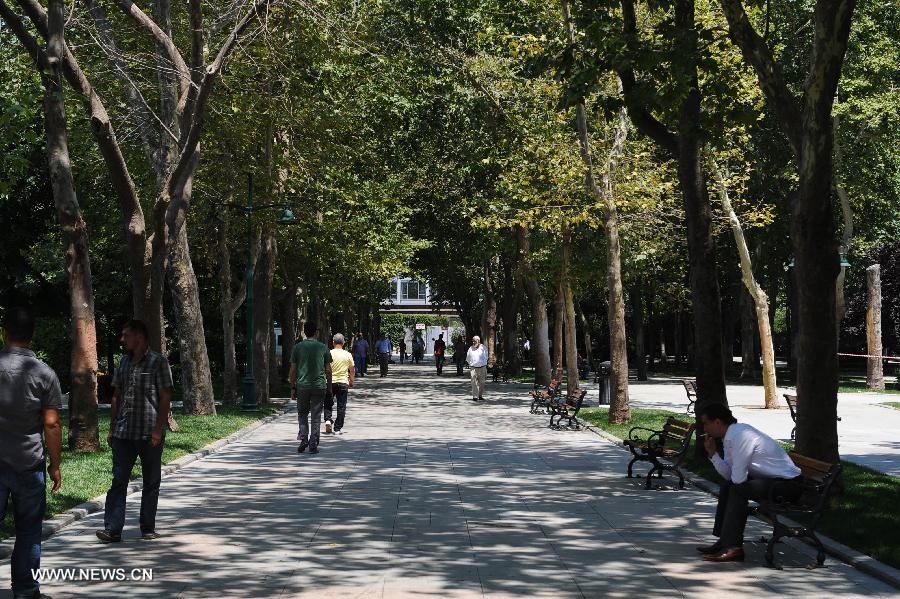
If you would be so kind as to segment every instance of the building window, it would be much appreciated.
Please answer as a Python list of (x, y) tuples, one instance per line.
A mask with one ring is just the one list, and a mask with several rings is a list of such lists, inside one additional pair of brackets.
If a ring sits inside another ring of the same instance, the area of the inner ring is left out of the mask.
[(401, 285), (401, 299), (406, 300), (426, 300), (426, 287), (425, 283), (413, 280), (403, 281)]

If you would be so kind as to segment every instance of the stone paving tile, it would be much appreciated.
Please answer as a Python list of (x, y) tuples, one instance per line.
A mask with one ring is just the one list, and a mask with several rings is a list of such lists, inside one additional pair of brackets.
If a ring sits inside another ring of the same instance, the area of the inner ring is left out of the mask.
[[(521, 385), (489, 385), (488, 402), (474, 405), (466, 399), (468, 380), (451, 376), (438, 379), (430, 368), (392, 367), (389, 379), (363, 378), (352, 391), (345, 435), (322, 435), (320, 455), (296, 454), (296, 418), (290, 414), (163, 480), (158, 523), (164, 538), (149, 544), (136, 539), (138, 496), (130, 496), (124, 543), (102, 547), (92, 535), (102, 524), (102, 515), (93, 515), (63, 530), (44, 544), (44, 567), (153, 567), (153, 581), (121, 583), (46, 583), (43, 590), (58, 597), (171, 597), (398, 598), (669, 597), (688, 596), (818, 597), (897, 596), (897, 591), (829, 557), (826, 568), (808, 570), (815, 557), (809, 548), (792, 540), (777, 545), (779, 571), (764, 567), (763, 545), (752, 540), (769, 532), (764, 524), (750, 520), (746, 563), (715, 565), (701, 561), (693, 546), (708, 543), (716, 500), (695, 490), (676, 490), (670, 475), (646, 491), (641, 478), (626, 479), (624, 473), (629, 454), (587, 432), (548, 430), (544, 417), (530, 415)], [(9, 562), (0, 565), (0, 580), (8, 580)]]

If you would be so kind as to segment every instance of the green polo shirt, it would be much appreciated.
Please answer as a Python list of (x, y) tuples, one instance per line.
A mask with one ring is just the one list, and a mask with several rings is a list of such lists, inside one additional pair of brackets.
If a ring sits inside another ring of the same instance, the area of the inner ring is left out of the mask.
[(316, 339), (307, 339), (294, 346), (291, 357), (291, 363), (297, 366), (296, 389), (301, 390), (325, 390), (327, 381), (324, 367), (332, 361), (330, 350), (326, 345)]

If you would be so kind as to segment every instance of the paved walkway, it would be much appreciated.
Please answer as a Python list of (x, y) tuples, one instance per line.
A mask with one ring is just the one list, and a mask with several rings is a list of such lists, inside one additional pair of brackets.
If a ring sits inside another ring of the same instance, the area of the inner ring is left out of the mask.
[[(806, 547), (789, 540), (778, 548), (782, 572), (764, 567), (762, 544), (749, 543), (747, 563), (716, 565), (701, 562), (693, 546), (708, 542), (715, 500), (700, 492), (666, 487), (645, 491), (639, 481), (624, 478), (625, 452), (588, 432), (549, 431), (544, 417), (529, 415), (519, 385), (488, 386), (488, 402), (471, 404), (466, 382), (452, 375), (437, 379), (430, 368), (393, 366), (389, 379), (367, 378), (352, 392), (345, 435), (323, 437), (320, 455), (296, 454), (296, 417), (287, 415), (206, 459), (194, 463), (163, 481), (158, 528), (166, 536), (149, 544), (136, 538), (137, 497), (131, 497), (124, 543), (100, 546), (92, 534), (103, 522), (99, 514), (68, 527), (44, 544), (45, 568), (153, 568), (153, 582), (89, 582), (44, 584), (44, 591), (56, 597), (337, 597), (533, 597), (822, 596), (841, 597), (895, 595), (895, 590), (829, 557), (826, 568), (808, 570), (814, 559)], [(751, 523), (747, 538), (756, 538), (766, 530), (762, 523)], [(0, 564), (0, 580), (5, 588), (10, 566)]]

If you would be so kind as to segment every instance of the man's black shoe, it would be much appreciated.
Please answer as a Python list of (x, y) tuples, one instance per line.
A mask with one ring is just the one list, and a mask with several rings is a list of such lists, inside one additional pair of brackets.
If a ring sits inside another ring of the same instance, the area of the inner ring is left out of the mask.
[(153, 540), (160, 538), (160, 534), (154, 531), (148, 531), (150, 532), (146, 532), (142, 533), (142, 535), (141, 539), (146, 541)]
[(98, 539), (105, 543), (114, 543), (121, 542), (121, 534), (116, 534), (108, 530), (105, 529), (101, 530), (97, 530), (95, 533)]
[(482, 397), (478, 397), (478, 401), (484, 401), (484, 398)]
[(705, 555), (718, 553), (722, 551), (723, 547), (720, 542), (717, 541), (711, 545), (705, 546), (700, 546), (696, 547), (697, 551)]
[(34, 591), (33, 593), (27, 594), (14, 594), (13, 599), (53, 599), (49, 595), (45, 595), (39, 591)]
[(316, 446), (310, 446), (310, 454), (318, 454), (319, 452), (318, 447)]
[(306, 442), (301, 442), (297, 449), (297, 453), (303, 453), (306, 449), (308, 447), (308, 443)]

